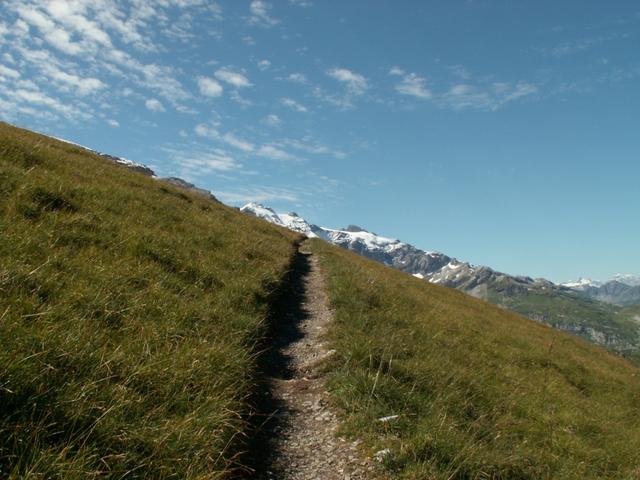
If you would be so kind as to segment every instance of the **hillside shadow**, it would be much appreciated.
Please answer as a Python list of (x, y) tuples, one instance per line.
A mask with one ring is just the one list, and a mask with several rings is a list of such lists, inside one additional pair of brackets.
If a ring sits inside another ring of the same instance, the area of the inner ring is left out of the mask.
[(268, 319), (269, 331), (264, 349), (258, 359), (259, 376), (252, 404), (255, 409), (251, 419), (253, 435), (249, 442), (249, 450), (246, 456), (245, 463), (250, 471), (244, 478), (261, 479), (277, 479), (272, 466), (274, 461), (279, 455), (280, 435), (287, 427), (291, 413), (285, 403), (275, 395), (276, 382), (292, 380), (295, 374), (291, 356), (286, 353), (287, 348), (304, 336), (300, 326), (309, 315), (303, 306), (306, 294), (304, 278), (310, 273), (310, 254), (298, 252), (295, 257), (292, 268), (279, 291), (275, 294)]

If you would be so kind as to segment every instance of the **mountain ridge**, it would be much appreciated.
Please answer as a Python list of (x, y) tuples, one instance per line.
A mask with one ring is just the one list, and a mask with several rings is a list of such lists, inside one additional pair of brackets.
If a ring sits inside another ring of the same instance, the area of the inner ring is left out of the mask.
[(341, 230), (323, 227), (313, 224), (296, 214), (280, 214), (270, 208), (258, 203), (249, 203), (240, 209), (243, 213), (250, 214), (313, 238), (317, 237), (429, 282), (457, 289), (476, 297), (562, 330), (568, 331), (586, 338), (594, 343), (613, 349), (621, 353), (640, 351), (640, 328), (636, 320), (618, 306), (605, 303), (569, 286), (559, 285), (545, 279), (511, 275), (494, 270), (490, 267), (464, 262), (440, 252), (423, 250), (400, 240), (381, 236), (354, 225)]

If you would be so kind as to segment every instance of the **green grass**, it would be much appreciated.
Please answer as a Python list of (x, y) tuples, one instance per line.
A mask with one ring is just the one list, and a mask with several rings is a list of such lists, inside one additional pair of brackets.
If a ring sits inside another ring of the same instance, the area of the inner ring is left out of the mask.
[[(390, 478), (443, 479), (634, 479), (640, 477), (640, 371), (625, 360), (573, 336), (548, 327), (450, 289), (432, 285), (315, 239), (311, 247), (320, 258), (336, 319), (328, 335), (336, 354), (328, 367), (331, 397), (343, 415), (345, 434), (362, 438), (370, 453), (387, 448), (392, 452), (383, 461)], [(396, 421), (381, 422), (376, 419), (391, 415), (400, 415)]]
[(270, 296), (288, 270), (298, 236), (191, 193), (135, 173), (77, 147), (0, 123), (0, 478), (18, 479), (153, 478), (209, 479), (230, 476), (241, 464), (247, 426), (248, 402), (255, 380), (256, 346), (262, 341)]

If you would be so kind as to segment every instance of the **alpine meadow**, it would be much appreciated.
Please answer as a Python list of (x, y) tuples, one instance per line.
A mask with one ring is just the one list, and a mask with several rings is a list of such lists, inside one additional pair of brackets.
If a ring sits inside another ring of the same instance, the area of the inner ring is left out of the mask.
[(640, 134), (640, 5), (637, 1), (369, 0), (0, 0), (0, 480), (640, 480)]

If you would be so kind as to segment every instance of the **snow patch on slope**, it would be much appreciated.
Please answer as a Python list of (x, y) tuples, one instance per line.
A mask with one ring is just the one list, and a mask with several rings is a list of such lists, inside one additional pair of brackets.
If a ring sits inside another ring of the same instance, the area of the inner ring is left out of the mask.
[(589, 278), (579, 278), (578, 280), (564, 283), (560, 285), (575, 290), (583, 290), (590, 287), (598, 287), (602, 285), (602, 283), (596, 280), (593, 280)]

